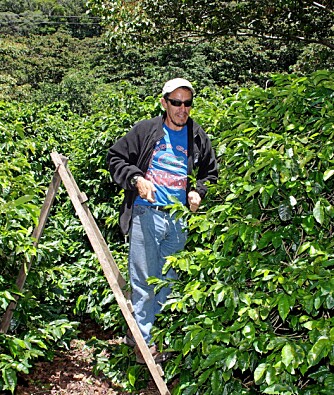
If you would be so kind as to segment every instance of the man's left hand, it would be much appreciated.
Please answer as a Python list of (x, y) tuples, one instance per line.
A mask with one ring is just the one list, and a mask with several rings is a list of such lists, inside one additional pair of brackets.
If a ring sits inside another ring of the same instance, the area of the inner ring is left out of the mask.
[(188, 194), (188, 202), (190, 209), (192, 212), (196, 212), (199, 207), (201, 202), (201, 198), (197, 191), (190, 191)]

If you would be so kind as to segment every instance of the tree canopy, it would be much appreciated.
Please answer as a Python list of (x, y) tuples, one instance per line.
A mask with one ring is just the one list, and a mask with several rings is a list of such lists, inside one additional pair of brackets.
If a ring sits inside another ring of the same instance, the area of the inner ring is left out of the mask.
[(201, 0), (161, 0), (157, 2), (153, 0), (88, 0), (86, 4), (97, 14), (103, 16), (110, 39), (123, 45), (134, 41), (139, 43), (152, 42), (159, 43), (187, 41), (198, 42), (204, 40), (214, 40), (221, 37), (231, 36), (240, 38), (249, 37), (270, 40), (277, 40), (287, 43), (295, 42), (308, 43), (315, 43), (334, 49), (334, 34), (332, 28), (334, 24), (334, 9), (331, 1), (323, 0), (318, 1), (302, 0), (263, 0), (255, 1), (243, 0), (239, 1)]

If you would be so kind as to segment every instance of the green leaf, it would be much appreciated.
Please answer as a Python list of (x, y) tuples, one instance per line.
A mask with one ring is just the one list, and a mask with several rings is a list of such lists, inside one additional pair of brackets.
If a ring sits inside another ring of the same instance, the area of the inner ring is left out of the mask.
[(227, 369), (232, 369), (235, 365), (237, 361), (237, 354), (235, 350), (233, 350), (233, 352), (227, 356), (227, 358), (225, 360), (225, 364)]
[(0, 292), (0, 299), (1, 307), (4, 311), (6, 309), (10, 302), (10, 301), (14, 301), (16, 299), (7, 291), (3, 291), (5, 292)]
[(289, 387), (285, 385), (279, 384), (275, 384), (266, 388), (263, 392), (264, 394), (279, 395), (292, 395), (295, 393), (292, 388)]
[(307, 360), (309, 365), (309, 367), (316, 365), (323, 358), (327, 356), (330, 348), (332, 344), (330, 340), (326, 337), (322, 335), (313, 346), (309, 352), (307, 356)]
[(211, 368), (206, 370), (199, 376), (198, 381), (198, 385), (202, 385), (212, 374), (212, 373), (217, 370), (215, 368)]
[(324, 220), (324, 210), (322, 206), (320, 201), (317, 201), (317, 202), (314, 207), (313, 211), (313, 215), (314, 217), (318, 223), (323, 224)]
[(219, 361), (220, 362), (222, 363), (225, 359), (226, 356), (229, 352), (229, 350), (225, 348), (221, 347), (219, 347), (211, 351), (207, 358), (206, 358), (202, 364), (202, 368), (206, 368), (214, 364)]
[(297, 252), (297, 255), (299, 255), (303, 253), (305, 251), (310, 248), (311, 244), (310, 242), (305, 242), (307, 243), (302, 244), (299, 248)]
[(273, 366), (267, 366), (267, 370), (265, 378), (265, 382), (269, 385), (271, 385), (277, 381), (277, 377), (276, 370)]
[(267, 367), (268, 366), (264, 363), (262, 363), (255, 369), (254, 374), (254, 378), (255, 382), (258, 386), (259, 383), (260, 385), (263, 380)]
[(279, 314), (284, 322), (290, 310), (291, 309), (289, 308), (294, 306), (290, 306), (291, 301), (289, 296), (285, 294), (281, 294), (279, 297), (278, 302), (278, 308)]
[(323, 176), (323, 180), (325, 181), (329, 179), (334, 173), (334, 169), (329, 169), (325, 171)]
[(282, 361), (286, 367), (289, 366), (294, 359), (295, 358), (294, 354), (294, 350), (292, 346), (290, 344), (286, 344), (283, 348), (281, 353), (282, 357)]
[(215, 369), (212, 373), (211, 379), (211, 383), (212, 395), (221, 395), (222, 391), (222, 376), (220, 371), (216, 370)]
[(5, 384), (4, 389), (10, 390), (13, 394), (17, 384), (17, 378), (16, 371), (10, 368), (5, 366), (6, 367), (2, 369), (2, 376), (4, 380)]
[(203, 296), (203, 292), (197, 289), (196, 289), (191, 293), (193, 298), (196, 303), (198, 303), (202, 297)]
[(262, 249), (268, 246), (269, 243), (271, 242), (274, 235), (274, 232), (272, 231), (266, 231), (261, 238), (258, 243), (258, 249)]
[(135, 366), (133, 366), (128, 369), (128, 378), (130, 383), (134, 388), (137, 378), (137, 374), (138, 374), (137, 370)]
[(268, 192), (264, 189), (262, 193), (261, 194), (261, 201), (264, 208), (266, 208), (269, 202), (270, 198), (270, 196)]
[(246, 324), (242, 331), (243, 334), (248, 340), (253, 341), (255, 337), (255, 333), (256, 333), (254, 326), (252, 323), (247, 323), (249, 324)]
[(30, 373), (29, 372), (28, 366), (31, 367), (31, 365), (27, 365), (23, 363), (18, 363), (16, 366), (16, 368), (18, 372), (22, 372), (26, 374)]
[(327, 376), (324, 382), (325, 388), (332, 391), (333, 394), (334, 388), (334, 374), (332, 374)]
[(192, 348), (194, 348), (198, 347), (198, 346), (206, 335), (207, 332), (204, 330), (202, 329), (198, 331), (193, 338), (192, 337), (191, 344)]
[(14, 206), (16, 206), (17, 207), (22, 205), (27, 202), (32, 200), (33, 198), (33, 196), (31, 195), (25, 195), (19, 198), (14, 201)]
[(295, 125), (294, 124), (290, 124), (286, 126), (286, 130), (289, 131), (295, 129)]

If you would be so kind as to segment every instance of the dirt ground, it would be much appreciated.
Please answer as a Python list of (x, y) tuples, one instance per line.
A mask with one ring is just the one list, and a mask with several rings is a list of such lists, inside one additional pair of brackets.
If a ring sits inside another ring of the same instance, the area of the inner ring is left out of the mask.
[[(29, 375), (22, 375), (19, 377), (18, 384), (15, 395), (131, 395), (127, 392), (123, 392), (115, 386), (112, 382), (101, 375), (99, 376), (94, 375), (92, 371), (92, 365), (93, 359), (91, 350), (85, 346), (85, 341), (93, 336), (103, 340), (113, 335), (100, 330), (94, 324), (90, 323), (90, 325), (85, 325), (85, 331), (81, 333), (80, 339), (72, 340), (70, 346), (70, 350), (59, 351), (55, 356), (52, 362), (37, 362), (34, 366)], [(154, 381), (150, 380), (147, 388), (137, 392), (136, 395), (160, 395)]]

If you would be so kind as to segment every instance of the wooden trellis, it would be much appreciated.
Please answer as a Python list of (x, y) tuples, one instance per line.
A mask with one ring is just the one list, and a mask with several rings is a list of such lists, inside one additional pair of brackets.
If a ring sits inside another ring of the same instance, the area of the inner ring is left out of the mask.
[[(68, 159), (54, 151), (51, 156), (56, 168), (43, 205), (41, 211), (39, 222), (33, 233), (34, 241), (34, 245), (37, 246), (45, 227), (48, 216), (61, 182), (62, 181), (74, 206), (77, 214), (83, 226), (100, 263), (117, 302), (128, 325), (150, 372), (159, 390), (160, 394), (165, 395), (171, 395), (163, 379), (163, 372), (160, 365), (156, 364), (133, 316), (133, 308), (131, 303), (125, 290), (126, 283), (120, 272), (108, 247), (86, 203), (88, 200), (86, 194), (81, 192), (76, 183), (67, 165)], [(2, 320), (0, 330), (3, 333), (7, 333), (17, 301), (17, 300), (9, 304)], [(32, 264), (32, 260), (28, 264), (22, 265), (16, 283), (18, 290), (22, 291), (27, 276)]]

